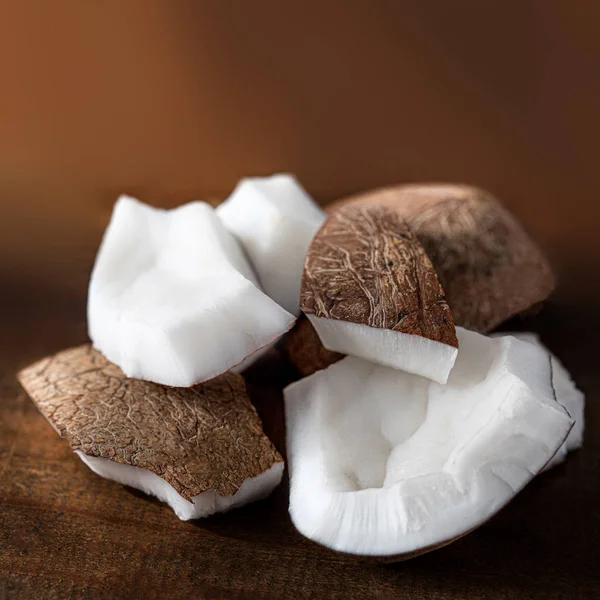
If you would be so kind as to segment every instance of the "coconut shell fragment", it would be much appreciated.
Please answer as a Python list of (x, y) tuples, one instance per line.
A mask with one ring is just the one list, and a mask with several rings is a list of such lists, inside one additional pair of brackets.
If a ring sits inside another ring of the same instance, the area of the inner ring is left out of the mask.
[[(432, 355), (433, 350), (423, 339), (454, 348), (458, 346), (452, 315), (434, 269), (422, 246), (404, 221), (395, 211), (384, 206), (364, 206), (350, 205), (332, 213), (314, 238), (306, 259), (301, 291), (301, 308), (309, 317), (325, 346), (330, 350), (352, 354), (371, 360), (434, 378), (427, 372), (413, 371), (412, 367), (425, 367)], [(385, 344), (395, 338), (386, 334), (378, 334), (373, 330), (393, 332), (422, 339), (415, 348), (404, 347), (406, 355), (400, 359), (397, 347)], [(450, 367), (456, 355), (449, 354), (444, 359)], [(334, 323), (353, 324), (345, 329)], [(409, 356), (419, 352), (423, 348), (423, 357)], [(403, 364), (404, 359), (412, 361), (412, 365)]]
[(542, 252), (512, 215), (488, 192), (471, 186), (447, 184), (413, 184), (380, 189), (337, 201), (328, 209), (334, 212), (345, 206), (384, 206), (394, 210), (399, 217), (405, 220), (425, 249), (438, 275), (456, 324), (483, 333), (489, 332), (503, 322), (546, 299), (554, 289), (555, 281), (550, 265)]
[(344, 355), (340, 353), (328, 350), (323, 346), (313, 326), (306, 317), (301, 316), (294, 327), (285, 337), (282, 344), (282, 349), (289, 360), (303, 377), (309, 376), (317, 371), (325, 368), (342, 359)]
[(304, 312), (322, 318), (341, 320), (377, 328), (390, 329), (412, 335), (417, 335), (457, 347), (458, 343), (451, 313), (432, 265), (423, 248), (404, 221), (386, 207), (353, 206), (341, 209), (330, 216), (313, 241), (306, 260), (302, 286), (301, 304)]
[(191, 502), (194, 497), (211, 490), (225, 497), (234, 495), (247, 480), (257, 477), (283, 461), (281, 456), (263, 432), (261, 422), (248, 397), (243, 377), (232, 373), (227, 373), (205, 383), (189, 388), (174, 388), (125, 377), (121, 370), (88, 344), (61, 352), (25, 368), (19, 375), (20, 381), (39, 409), (60, 435), (68, 441), (72, 450), (89, 457), (101, 458), (150, 471), (169, 483), (179, 495)]

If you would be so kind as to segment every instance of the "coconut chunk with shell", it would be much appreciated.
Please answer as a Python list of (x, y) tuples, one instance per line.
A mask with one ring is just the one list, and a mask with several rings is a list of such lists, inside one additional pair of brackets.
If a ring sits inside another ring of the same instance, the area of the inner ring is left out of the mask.
[(559, 359), (547, 350), (536, 333), (530, 332), (493, 333), (493, 337), (500, 337), (509, 335), (530, 343), (535, 344), (549, 353), (551, 357), (552, 377), (552, 383), (557, 400), (567, 411), (574, 421), (574, 425), (562, 446), (545, 469), (551, 468), (566, 460), (568, 453), (582, 447), (585, 427), (585, 396), (576, 386), (571, 376)]
[(261, 291), (255, 275), (237, 242), (223, 226), (210, 205), (202, 202), (193, 202), (172, 210), (155, 209), (123, 195), (117, 202), (96, 259), (90, 282), (88, 301), (88, 330), (95, 347), (129, 376), (172, 386), (189, 386), (212, 378), (227, 371), (279, 337), (293, 326), (295, 318)]
[(326, 218), (325, 214), (303, 188), (293, 175), (277, 174), (269, 177), (242, 179), (228, 199), (217, 208), (217, 213), (226, 227), (242, 244), (256, 271), (265, 292), (288, 311), (296, 315), (300, 313), (299, 303), (302, 274), (305, 257), (314, 235)]
[(493, 339), (458, 328), (459, 356), (445, 386), (412, 374), (349, 357), (285, 388), (285, 396), (291, 519), (301, 534), (329, 548), (346, 553), (399, 560), (441, 547), (477, 528), (504, 507), (554, 456), (571, 430), (573, 421), (553, 395), (549, 354), (542, 349), (512, 337)]
[(347, 206), (332, 213), (314, 238), (307, 255), (302, 282), (301, 307), (316, 330), (323, 345), (329, 350), (360, 357), (381, 364), (421, 375), (442, 383), (446, 381), (456, 358), (458, 345), (452, 315), (433, 267), (423, 248), (404, 221), (394, 211), (382, 206)]
[(425, 249), (436, 271), (444, 291), (456, 325), (483, 333), (489, 332), (503, 322), (545, 300), (555, 288), (555, 279), (548, 261), (540, 249), (516, 220), (490, 193), (472, 186), (455, 184), (411, 184), (378, 189), (334, 202), (328, 209), (334, 211), (343, 206), (386, 206), (396, 211), (408, 224)]
[[(378, 189), (336, 201), (326, 208), (330, 214), (345, 206), (385, 206), (397, 212), (398, 216), (404, 219), (425, 249), (437, 273), (456, 324), (486, 334), (504, 321), (537, 305), (551, 294), (555, 281), (550, 265), (540, 249), (510, 213), (488, 192), (468, 185), (434, 183), (430, 184), (407, 184)], [(301, 323), (286, 336), (284, 345), (291, 361), (303, 375), (308, 375), (339, 360), (339, 355), (324, 350), (316, 332), (307, 325)], [(300, 350), (300, 344), (312, 349), (309, 353)]]
[(238, 374), (227, 373), (201, 385), (189, 388), (174, 388), (126, 377), (121, 370), (88, 344), (67, 350), (33, 364), (19, 373), (19, 380), (40, 411), (86, 465), (99, 475), (136, 488), (169, 504), (180, 519), (193, 519), (228, 510), (267, 496), (280, 482), (283, 471), (283, 459), (263, 432), (260, 419), (249, 400), (243, 378)]

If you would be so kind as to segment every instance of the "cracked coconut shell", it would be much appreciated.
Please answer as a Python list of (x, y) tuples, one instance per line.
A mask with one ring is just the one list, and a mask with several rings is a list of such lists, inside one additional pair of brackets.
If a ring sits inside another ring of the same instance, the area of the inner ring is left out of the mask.
[[(448, 373), (455, 357), (458, 344), (452, 315), (436, 273), (424, 249), (403, 219), (392, 208), (376, 205), (352, 205), (339, 209), (330, 215), (313, 240), (306, 258), (301, 291), (301, 308), (315, 327), (327, 349), (347, 353), (433, 378), (447, 378), (447, 373), (432, 374), (428, 371), (440, 351), (440, 347), (451, 347), (453, 353), (440, 359)], [(381, 333), (385, 331), (404, 334), (402, 344), (397, 336)], [(387, 341), (396, 343), (388, 346), (382, 342)], [(416, 343), (415, 347), (407, 347), (407, 343)], [(437, 343), (433, 347), (425, 340)]]
[(125, 377), (121, 370), (88, 344), (64, 351), (31, 365), (20, 372), (19, 380), (38, 408), (60, 435), (68, 441), (72, 450), (88, 457), (96, 457), (150, 471), (169, 483), (179, 495), (189, 501), (206, 491), (214, 490), (221, 496), (233, 496), (247, 480), (258, 477), (284, 460), (263, 432), (260, 419), (248, 397), (244, 380), (239, 374), (227, 373), (192, 388), (174, 388)]
[(379, 189), (334, 202), (328, 209), (334, 212), (345, 206), (385, 206), (396, 211), (397, 215), (405, 220), (425, 249), (438, 275), (456, 324), (481, 333), (489, 332), (505, 321), (546, 299), (555, 288), (555, 281), (550, 265), (540, 249), (511, 214), (488, 192), (471, 186), (448, 184), (412, 184)]

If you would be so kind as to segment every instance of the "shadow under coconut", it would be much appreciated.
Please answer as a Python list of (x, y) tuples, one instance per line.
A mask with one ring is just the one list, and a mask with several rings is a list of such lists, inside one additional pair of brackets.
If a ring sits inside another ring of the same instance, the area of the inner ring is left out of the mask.
[[(287, 509), (289, 492), (289, 487), (286, 473), (281, 484), (277, 487), (269, 497), (261, 501), (254, 502), (247, 505), (225, 513), (219, 513), (207, 518), (189, 521), (194, 527), (227, 538), (279, 547), (294, 546), (303, 539), (295, 530), (289, 518)], [(312, 545), (307, 539), (306, 544)]]

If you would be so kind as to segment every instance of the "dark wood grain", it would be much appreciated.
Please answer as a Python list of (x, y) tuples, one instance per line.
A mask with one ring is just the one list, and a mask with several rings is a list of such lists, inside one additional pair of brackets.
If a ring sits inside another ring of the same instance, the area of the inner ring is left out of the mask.
[[(85, 342), (84, 297), (54, 294), (30, 287), (8, 285), (1, 300), (0, 395), (0, 598), (349, 598), (472, 599), (577, 598), (588, 599), (600, 597), (600, 513), (597, 500), (600, 493), (600, 439), (595, 431), (600, 427), (600, 379), (591, 333), (598, 330), (598, 318), (552, 303), (532, 321), (516, 325), (534, 327), (565, 362), (588, 397), (585, 449), (571, 456), (568, 463), (538, 478), (495, 519), (469, 536), (432, 554), (394, 565), (367, 563), (330, 552), (302, 538), (294, 529), (287, 515), (287, 489), (284, 483), (268, 500), (230, 513), (195, 522), (180, 522), (168, 507), (133, 490), (95, 476), (70, 451), (19, 387), (14, 373), (29, 363), (58, 349)], [(250, 391), (268, 433), (280, 450), (284, 450), (284, 427), (280, 389), (293, 374), (275, 355), (250, 373)]]

